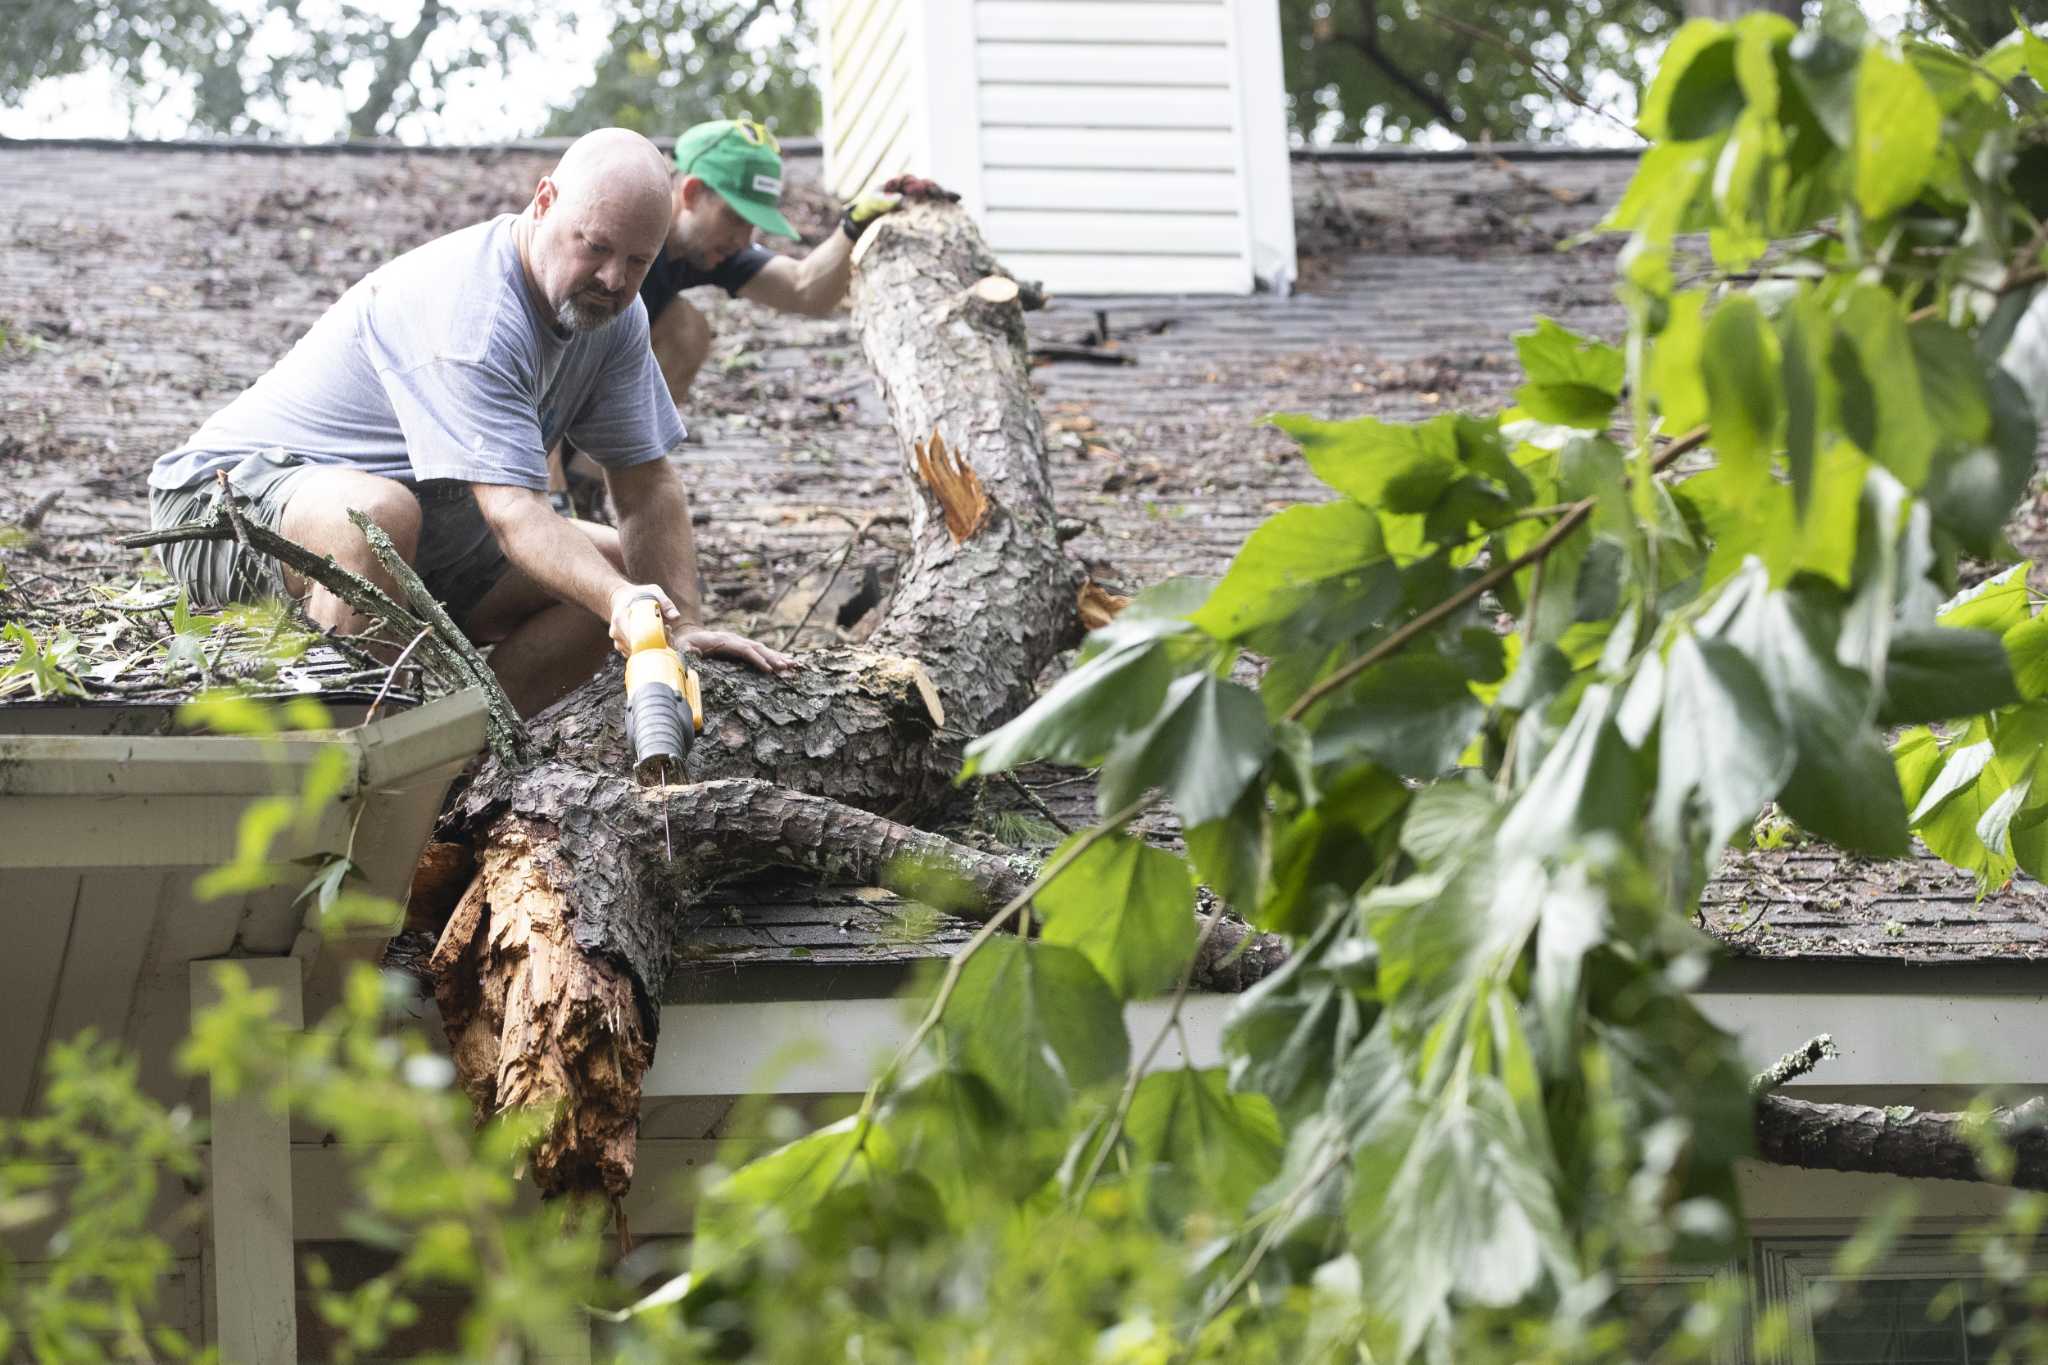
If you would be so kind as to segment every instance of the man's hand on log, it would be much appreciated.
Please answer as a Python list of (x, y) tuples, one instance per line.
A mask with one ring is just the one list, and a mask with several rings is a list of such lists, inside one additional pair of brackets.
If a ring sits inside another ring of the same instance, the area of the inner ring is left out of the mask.
[(727, 657), (743, 662), (760, 671), (778, 674), (790, 672), (797, 666), (797, 659), (733, 632), (692, 627), (674, 634), (676, 647), (710, 657)]
[(958, 202), (960, 195), (946, 189), (934, 181), (913, 175), (906, 174), (894, 177), (884, 183), (878, 190), (859, 197), (846, 207), (842, 220), (842, 229), (850, 240), (858, 241), (861, 235), (874, 220), (896, 209), (904, 200), (918, 200)]

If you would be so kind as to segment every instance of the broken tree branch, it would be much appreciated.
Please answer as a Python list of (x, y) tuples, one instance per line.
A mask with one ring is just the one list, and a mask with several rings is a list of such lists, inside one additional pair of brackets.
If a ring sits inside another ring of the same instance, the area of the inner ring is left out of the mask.
[(1811, 1072), (1821, 1061), (1839, 1056), (1839, 1052), (1830, 1034), (1823, 1033), (1814, 1037), (1799, 1049), (1786, 1054), (1768, 1069), (1755, 1076), (1751, 1082), (1751, 1095), (1760, 1096), (1776, 1090), (1798, 1076)]
[(1771, 1163), (1807, 1168), (1998, 1183), (2026, 1189), (2048, 1189), (2048, 1100), (2037, 1097), (2015, 1107), (1992, 1109), (1982, 1114), (1927, 1112), (1901, 1106), (1887, 1108), (1850, 1104), (1819, 1104), (1766, 1093), (1756, 1103), (1755, 1126), (1759, 1155)]

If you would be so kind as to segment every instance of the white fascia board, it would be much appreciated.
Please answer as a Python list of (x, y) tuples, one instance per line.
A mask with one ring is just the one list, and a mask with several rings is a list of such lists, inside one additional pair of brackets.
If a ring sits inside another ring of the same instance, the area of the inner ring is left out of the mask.
[[(1693, 997), (1710, 1020), (1734, 1036), (1744, 1061), (1758, 1071), (1821, 1032), (1832, 1033), (1843, 1055), (1790, 1084), (1794, 1086), (2048, 1086), (2048, 994), (1963, 997), (1890, 993), (1701, 993)], [(848, 1094), (861, 1092), (914, 1030), (913, 1006), (895, 998), (669, 1005), (662, 1009), (658, 1047), (642, 1088), (645, 1096)], [(1187, 998), (1181, 1014), (1188, 1050), (1171, 1034), (1153, 1061), (1153, 1069), (1220, 1066), (1222, 1026), (1239, 996), (1197, 995)], [(1132, 1004), (1125, 1014), (1133, 1052), (1144, 1049), (1166, 1021), (1167, 1002), (1158, 1000)]]
[(1893, 992), (1708, 992), (1693, 997), (1709, 1020), (1734, 1036), (1744, 1060), (1760, 1071), (1823, 1032), (1831, 1035), (1841, 1055), (1791, 1083), (1795, 1086), (2038, 1086), (2048, 1083), (2048, 993), (1967, 995)]
[[(851, 1094), (861, 1092), (915, 1029), (914, 1005), (894, 998), (670, 1005), (661, 1010), (658, 1045), (641, 1087), (645, 1098), (680, 1096)], [(1181, 1023), (1189, 1045), (1184, 1053), (1178, 1035), (1170, 1034), (1153, 1061), (1152, 1070), (1220, 1065), (1222, 1024), (1236, 996), (1191, 995), (1182, 1006)], [(1134, 1053), (1147, 1047), (1167, 1021), (1167, 1000), (1133, 1003), (1125, 1015)]]

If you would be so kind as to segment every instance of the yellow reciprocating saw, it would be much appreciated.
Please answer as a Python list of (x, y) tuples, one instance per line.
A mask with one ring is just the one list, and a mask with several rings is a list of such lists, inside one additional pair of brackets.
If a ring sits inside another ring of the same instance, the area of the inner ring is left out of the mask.
[[(702, 729), (702, 709), (699, 679), (669, 644), (661, 601), (651, 594), (642, 594), (627, 602), (628, 655), (625, 670), (627, 729), (633, 752), (635, 778), (641, 785), (668, 785), (681, 778), (695, 734)], [(673, 857), (664, 803), (664, 829), (668, 855)]]

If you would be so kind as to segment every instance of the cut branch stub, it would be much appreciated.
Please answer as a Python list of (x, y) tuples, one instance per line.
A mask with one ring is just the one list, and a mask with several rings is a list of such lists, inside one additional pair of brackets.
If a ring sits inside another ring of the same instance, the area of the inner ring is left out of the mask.
[(914, 462), (918, 475), (940, 503), (948, 532), (955, 544), (963, 543), (985, 525), (989, 514), (988, 499), (973, 469), (954, 451), (949, 450), (940, 434), (934, 430), (929, 440), (914, 443)]

